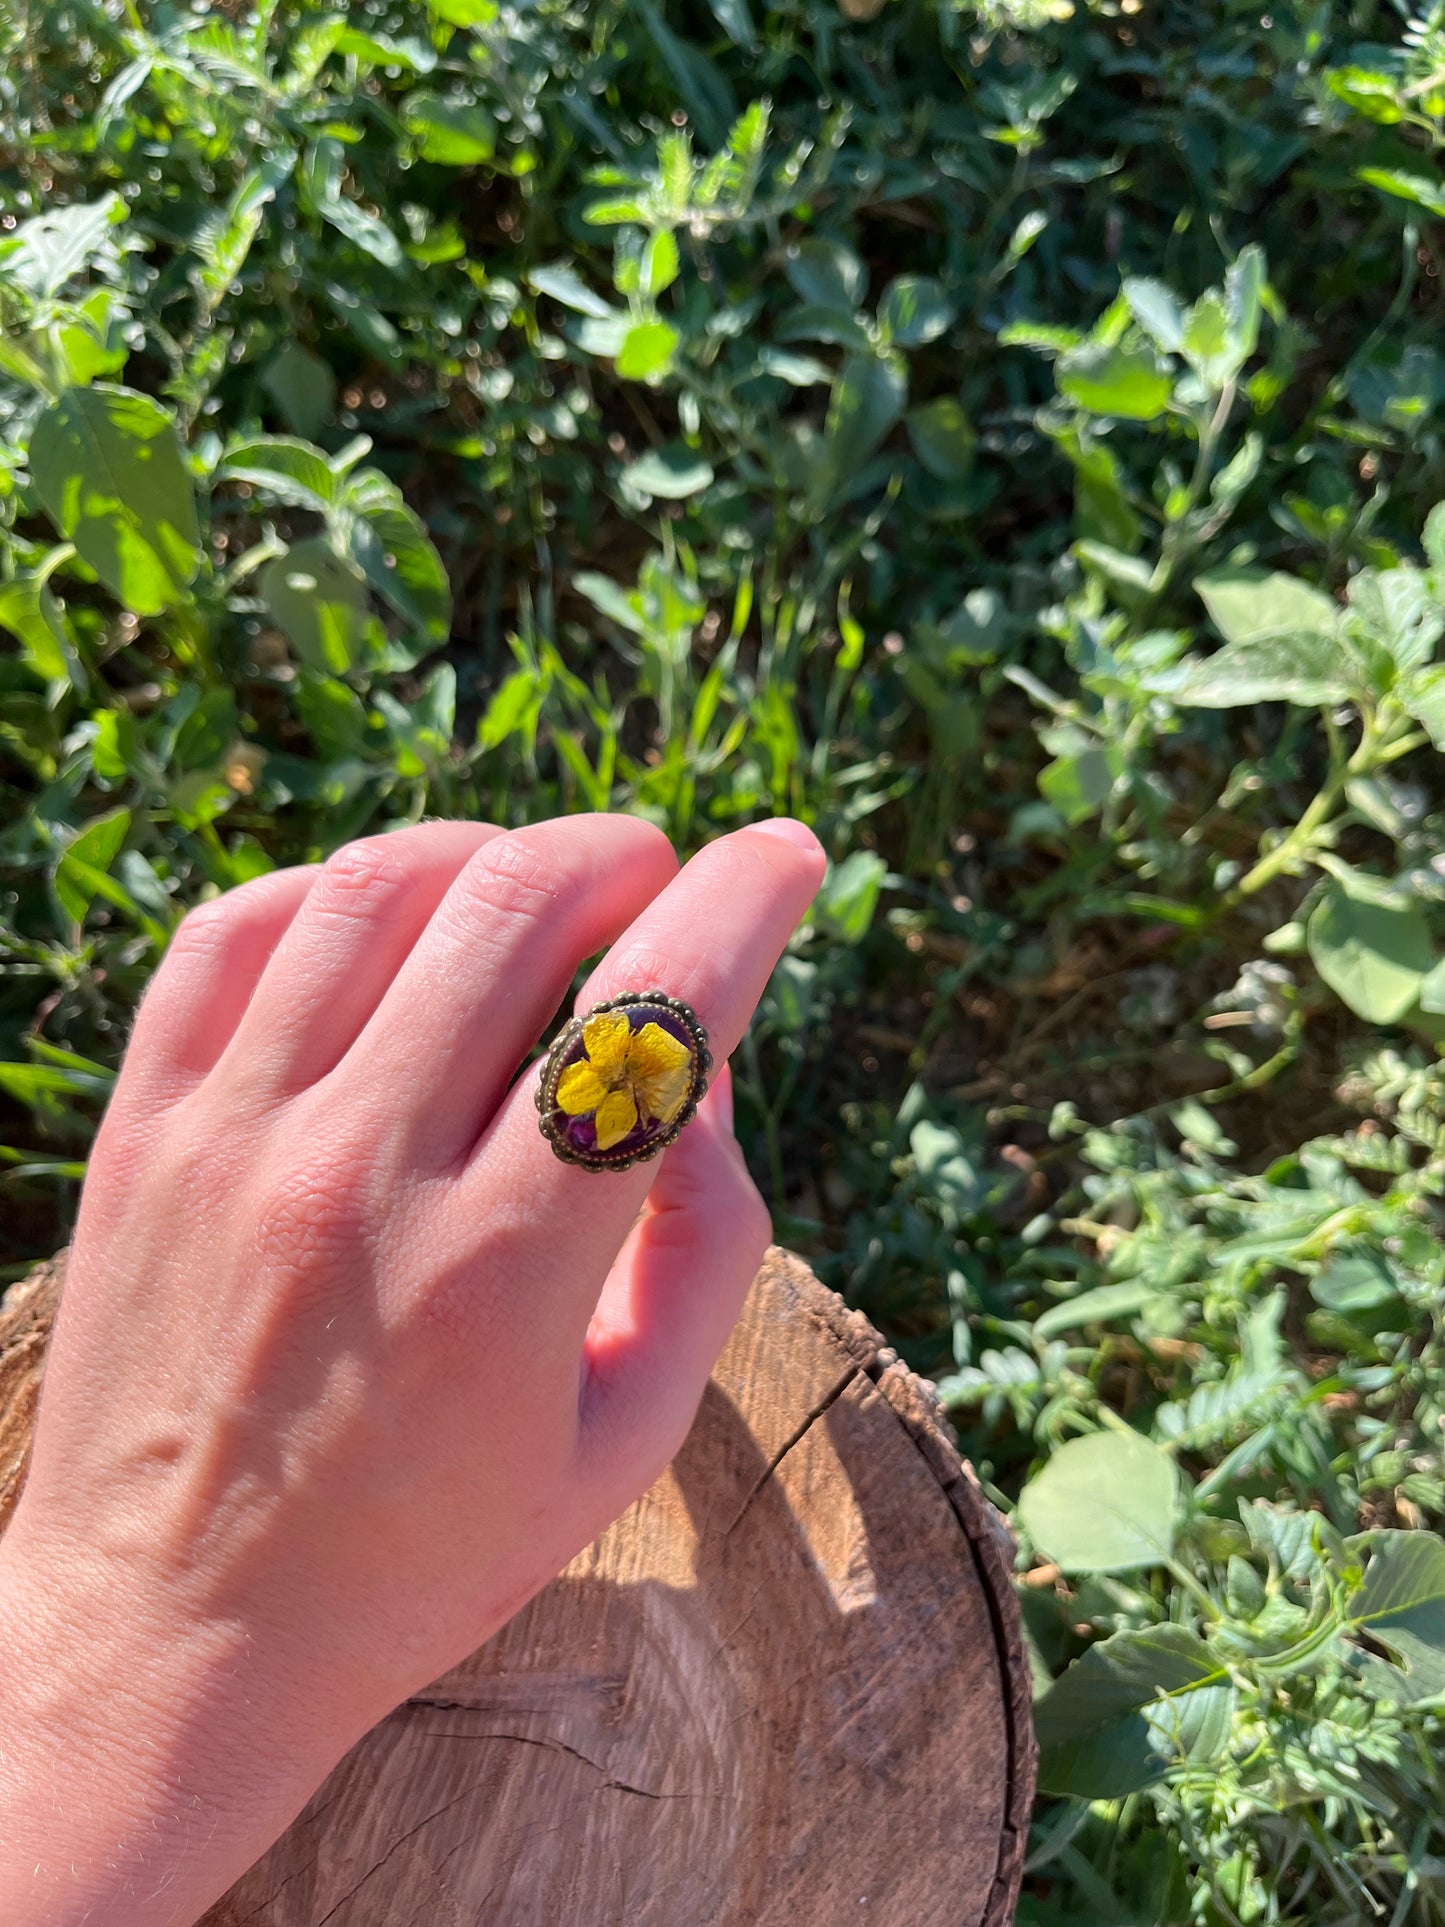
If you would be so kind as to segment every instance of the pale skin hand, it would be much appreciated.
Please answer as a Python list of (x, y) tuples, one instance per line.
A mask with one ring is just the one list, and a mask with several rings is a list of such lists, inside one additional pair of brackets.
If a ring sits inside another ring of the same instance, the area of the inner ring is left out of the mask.
[(326, 865), (261, 878), (187, 918), (144, 1005), (87, 1180), (25, 1491), (0, 1550), (0, 1917), (10, 1927), (187, 1927), (282, 1831), (335, 1762), (381, 1715), (477, 1647), (655, 1477), (679, 1445), (768, 1239), (768, 1217), (734, 1141), (725, 1072), (675, 1147), (631, 1172), (592, 1174), (556, 1161), (537, 1128), (533, 1071), (508, 1088), (585, 957), (610, 944), (578, 1007), (629, 989), (664, 989), (696, 1008), (720, 1061), (736, 1046), (771, 969), (822, 877), (823, 856), (808, 832), (786, 821), (721, 838), (680, 871), (662, 834), (635, 819), (595, 815), (504, 834), (483, 825), (429, 824), (350, 846)]

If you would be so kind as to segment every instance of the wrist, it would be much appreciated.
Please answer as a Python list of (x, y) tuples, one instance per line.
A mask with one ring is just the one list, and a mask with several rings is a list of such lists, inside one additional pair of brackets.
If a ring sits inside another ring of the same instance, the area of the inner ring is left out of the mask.
[(281, 1696), (248, 1629), (236, 1623), (195, 1622), (82, 1560), (32, 1553), (18, 1515), (0, 1546), (0, 1918), (9, 1927), (65, 1927), (101, 1920), (114, 1927), (187, 1927), (277, 1838), (346, 1747)]

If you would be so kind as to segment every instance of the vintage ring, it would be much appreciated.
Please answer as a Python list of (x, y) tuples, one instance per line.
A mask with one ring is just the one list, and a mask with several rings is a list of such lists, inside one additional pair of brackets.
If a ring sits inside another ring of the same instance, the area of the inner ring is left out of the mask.
[(536, 1099), (541, 1129), (559, 1158), (591, 1170), (622, 1170), (654, 1156), (674, 1141), (694, 1115), (707, 1086), (712, 1060), (705, 1029), (689, 1005), (659, 992), (630, 993), (606, 1001), (565, 1025), (547, 1055)]

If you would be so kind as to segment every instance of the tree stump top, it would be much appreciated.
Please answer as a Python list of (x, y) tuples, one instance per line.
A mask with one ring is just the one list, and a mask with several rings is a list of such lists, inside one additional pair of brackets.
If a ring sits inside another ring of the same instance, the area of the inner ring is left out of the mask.
[[(689, 1927), (1000, 1927), (1013, 1916), (1033, 1785), (1030, 1697), (1004, 1532), (942, 1428), (931, 1394), (795, 1257), (770, 1252), (684, 1448), (662, 1479), (484, 1648), (384, 1719), (339, 1765), (285, 1835), (206, 1916), (202, 1927)], [(0, 1526), (18, 1493), (62, 1267), (55, 1263), (14, 1288), (0, 1311)]]

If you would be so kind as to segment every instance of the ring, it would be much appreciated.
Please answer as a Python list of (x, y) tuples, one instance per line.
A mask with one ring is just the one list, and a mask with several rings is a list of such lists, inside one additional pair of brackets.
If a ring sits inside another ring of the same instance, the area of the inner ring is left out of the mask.
[(694, 1115), (706, 1090), (712, 1059), (705, 1029), (689, 1005), (660, 992), (630, 993), (605, 1001), (566, 1025), (548, 1052), (536, 1098), (541, 1129), (559, 1159), (592, 1170), (623, 1170), (655, 1156), (674, 1141)]

